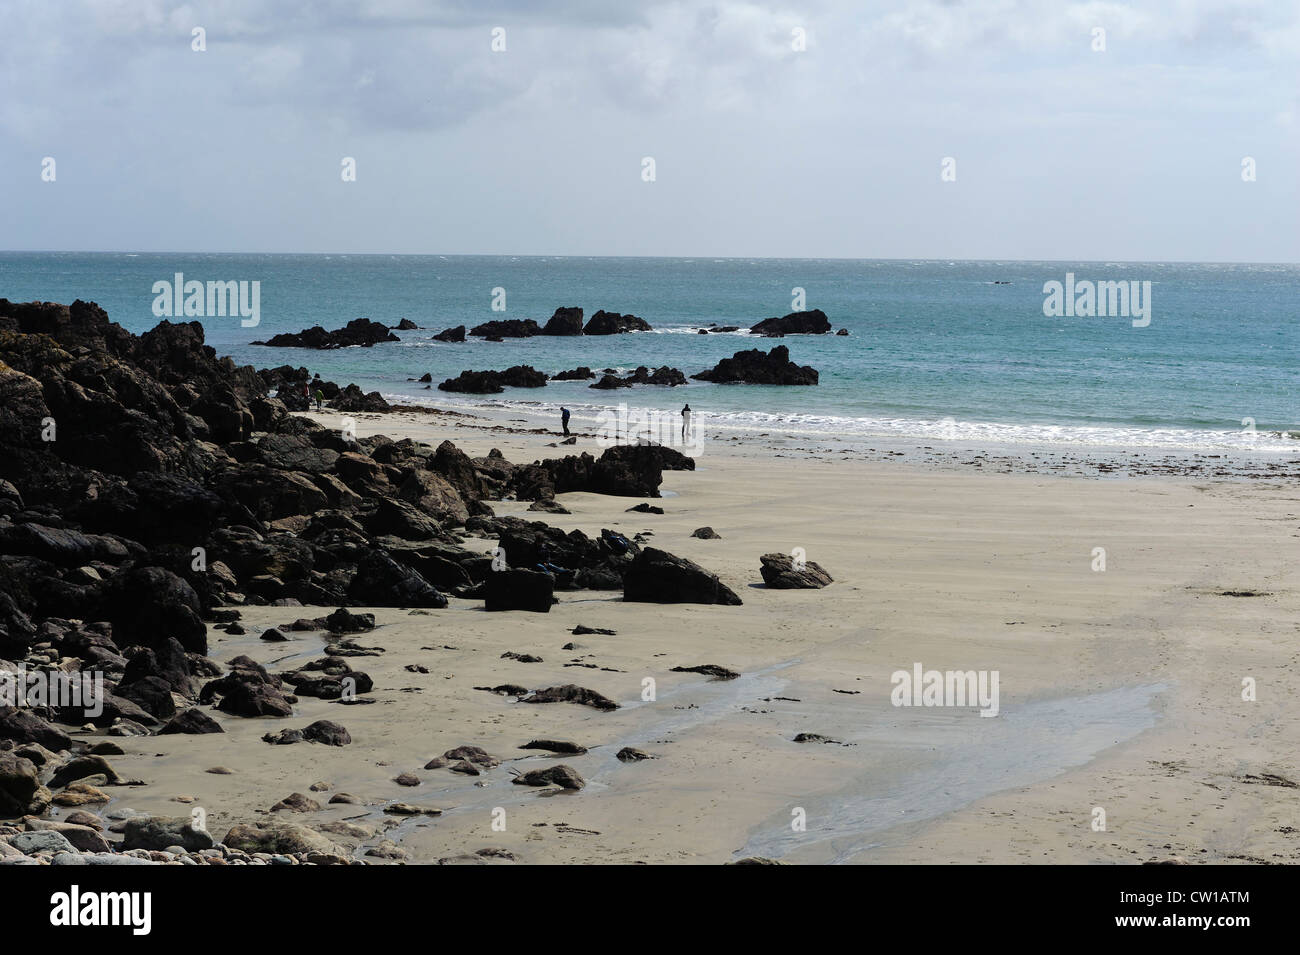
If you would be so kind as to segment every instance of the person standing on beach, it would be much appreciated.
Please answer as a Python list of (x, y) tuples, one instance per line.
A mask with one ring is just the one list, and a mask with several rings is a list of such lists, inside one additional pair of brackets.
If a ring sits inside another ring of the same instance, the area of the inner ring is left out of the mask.
[(566, 408), (562, 406), (561, 411), (563, 433), (566, 437), (570, 435), (569, 428), (569, 422), (571, 415), (570, 411)]
[(324, 397), (323, 391), (319, 388), (317, 388), (314, 393), (317, 412), (322, 412), (323, 397)]
[(692, 412), (688, 403), (681, 411), (682, 421), (682, 442), (685, 443), (688, 429), (689, 429), (691, 416)]

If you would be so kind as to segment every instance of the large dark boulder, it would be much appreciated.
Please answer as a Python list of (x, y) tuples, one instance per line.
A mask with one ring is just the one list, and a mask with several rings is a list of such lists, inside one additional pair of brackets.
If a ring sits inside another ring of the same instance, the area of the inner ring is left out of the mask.
[(828, 318), (822, 310), (814, 309), (806, 311), (794, 312), (779, 318), (767, 318), (757, 323), (750, 328), (751, 333), (763, 335), (812, 334), (826, 334), (832, 330)]
[(504, 392), (504, 387), (499, 373), (492, 371), (482, 371), (464, 370), (456, 378), (444, 380), (437, 386), (439, 390), (457, 393), (484, 394), (494, 394)]
[(466, 338), (466, 326), (459, 325), (452, 328), (446, 329), (433, 336), (434, 340), (451, 343), (457, 343), (464, 342)]
[(548, 379), (547, 375), (528, 365), (522, 365), (511, 367), (500, 373), (500, 379), (503, 384), (511, 387), (536, 388), (545, 386)]
[(76, 567), (96, 562), (115, 564), (123, 563), (130, 556), (127, 548), (118, 540), (97, 535), (86, 535), (74, 530), (29, 523), (15, 525), (0, 523), (0, 553), (32, 556), (66, 567)]
[(105, 619), (111, 622), (114, 640), (121, 649), (136, 643), (154, 649), (164, 645), (169, 638), (175, 638), (187, 652), (207, 655), (207, 631), (200, 617), (202, 610), (198, 596), (189, 583), (169, 570), (154, 566), (130, 568), (113, 575), (100, 589), (98, 615), (93, 619)]
[(588, 386), (593, 389), (606, 390), (611, 390), (628, 387), (632, 387), (633, 381), (626, 379), (621, 379), (614, 375), (606, 373), (596, 382)]
[(0, 739), (9, 740), (19, 744), (28, 743), (36, 743), (55, 752), (71, 748), (71, 739), (67, 734), (48, 723), (26, 707), (5, 706), (0, 708)]
[(13, 818), (29, 814), (40, 815), (50, 807), (52, 795), (48, 789), (40, 783), (36, 765), (28, 759), (6, 752), (0, 752), (0, 817)]
[(588, 366), (581, 366), (571, 370), (562, 371), (552, 376), (552, 380), (558, 381), (571, 380), (588, 380), (596, 376)]
[[(329, 506), (329, 498), (312, 479), (303, 473), (273, 468), (260, 464), (243, 464), (220, 469), (212, 476), (210, 486), (215, 493), (244, 507), (259, 520), (267, 522), (294, 515), (309, 515)], [(337, 463), (340, 473), (344, 472), (341, 458)]]
[(391, 406), (376, 390), (365, 394), (356, 384), (349, 384), (335, 397), (330, 402), (332, 408), (337, 411), (377, 413), (389, 411)]
[(548, 375), (530, 366), (523, 365), (511, 367), (503, 371), (481, 371), (465, 370), (457, 378), (445, 380), (438, 385), (439, 390), (462, 393), (485, 394), (501, 393), (505, 387), (537, 388), (546, 386)]
[(161, 721), (170, 719), (176, 712), (176, 708), (169, 685), (158, 677), (146, 676), (126, 686), (118, 686), (118, 695), (136, 704), (152, 716)]
[(447, 599), (412, 567), (399, 563), (383, 551), (375, 551), (366, 557), (358, 566), (348, 592), (351, 599), (358, 605), (427, 608), (442, 608), (447, 606)]
[(283, 717), (292, 715), (292, 705), (282, 692), (280, 679), (268, 673), (265, 668), (246, 657), (240, 656), (231, 661), (231, 669), (227, 674), (204, 685), (199, 696), (200, 704), (210, 704), (215, 701), (218, 709), (229, 714), (246, 717), (268, 716)]
[(219, 733), (225, 733), (220, 724), (198, 708), (192, 708), (183, 711), (158, 730), (158, 735), (171, 735), (176, 734), (197, 735)]
[(583, 335), (603, 335), (618, 334), (636, 331), (652, 331), (652, 327), (648, 322), (634, 315), (617, 313), (601, 310), (595, 313), (584, 328)]
[(818, 372), (810, 366), (799, 366), (789, 359), (789, 349), (784, 345), (773, 348), (768, 354), (759, 349), (738, 351), (730, 358), (722, 359), (713, 369), (694, 374), (691, 378), (718, 383), (741, 383), (779, 385), (817, 385), (819, 378)]
[(579, 307), (558, 307), (542, 330), (542, 335), (555, 336), (574, 336), (583, 334), (583, 309)]
[(530, 319), (519, 320), (493, 320), (474, 327), (470, 330), (469, 335), (474, 337), (497, 338), (515, 338), (530, 337), (542, 334), (542, 330), (534, 320)]
[(362, 317), (351, 321), (342, 329), (328, 331), (318, 325), (297, 333), (280, 333), (265, 341), (255, 341), (250, 344), (276, 347), (296, 347), (318, 349), (333, 349), (356, 346), (369, 347), (377, 343), (401, 341), (384, 325)]
[(742, 600), (714, 575), (688, 559), (676, 556), (649, 546), (634, 558), (624, 574), (624, 597), (625, 601), (664, 603), (688, 603), (740, 605)]
[(555, 580), (551, 574), (532, 569), (509, 569), (491, 572), (485, 583), (485, 610), (493, 611), (523, 610), (544, 613), (548, 613), (552, 606)]
[(131, 656), (124, 670), (118, 689), (126, 696), (125, 690), (132, 684), (147, 679), (156, 679), (161, 681), (173, 692), (188, 696), (192, 694), (192, 667), (183, 647), (176, 639), (168, 637), (153, 648), (143, 648)]

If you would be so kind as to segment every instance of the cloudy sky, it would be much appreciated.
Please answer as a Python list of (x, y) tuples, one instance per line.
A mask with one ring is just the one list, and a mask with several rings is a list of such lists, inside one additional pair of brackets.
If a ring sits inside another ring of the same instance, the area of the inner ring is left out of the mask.
[[(1300, 4), (1287, 0), (806, 0), (693, 2), (350, 0), (317, 3), (247, 0), (6, 0), (0, 59), (0, 249), (54, 250), (361, 252), (1247, 261), (1300, 262)], [(356, 159), (356, 182), (342, 181), (343, 157)], [(192, 50), (195, 27), (206, 31), (206, 52)], [(55, 181), (42, 181), (44, 158), (55, 158)], [(1255, 182), (1242, 181), (1244, 158), (1254, 159)], [(945, 157), (955, 160), (955, 182), (941, 177)], [(654, 158), (654, 182), (643, 179), (643, 158)], [(495, 28), (504, 30), (505, 51), (492, 50)]]

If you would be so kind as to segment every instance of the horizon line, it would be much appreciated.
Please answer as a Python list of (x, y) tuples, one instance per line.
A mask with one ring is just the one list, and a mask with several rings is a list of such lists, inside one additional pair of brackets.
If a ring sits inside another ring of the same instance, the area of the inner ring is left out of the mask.
[(617, 260), (635, 259), (743, 261), (748, 260), (775, 261), (889, 262), (1070, 264), (1199, 265), (1237, 265), (1300, 266), (1300, 262), (1287, 261), (1169, 259), (1004, 258), (918, 257), (725, 255), (707, 254), (698, 255), (670, 254), (640, 255), (597, 255), (578, 253), (528, 253), (356, 252), (145, 250), (0, 249), (0, 255), (61, 255), (240, 256), (386, 257), (451, 258), (561, 258)]

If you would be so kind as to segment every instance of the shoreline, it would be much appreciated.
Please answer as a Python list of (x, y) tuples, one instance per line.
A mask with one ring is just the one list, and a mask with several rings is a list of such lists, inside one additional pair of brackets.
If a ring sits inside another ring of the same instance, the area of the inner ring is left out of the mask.
[[(830, 456), (945, 470), (977, 470), (1118, 479), (1157, 476), (1172, 478), (1255, 481), (1300, 479), (1300, 447), (1259, 450), (1249, 447), (1171, 451), (1162, 449), (1107, 446), (1058, 448), (1031, 443), (974, 442), (959, 438), (884, 436), (869, 438), (853, 433), (793, 433), (787, 428), (719, 424), (702, 413), (697, 413), (702, 421), (705, 452), (694, 456), (704, 459), (715, 452), (765, 452), (823, 460)], [(554, 427), (557, 414), (484, 402), (480, 404), (458, 403), (440, 407), (400, 404), (376, 417), (392, 414), (413, 416), (436, 415), (455, 417), (466, 429), (563, 437)], [(575, 413), (570, 430), (584, 439), (599, 440), (599, 435), (592, 429), (597, 417)]]

